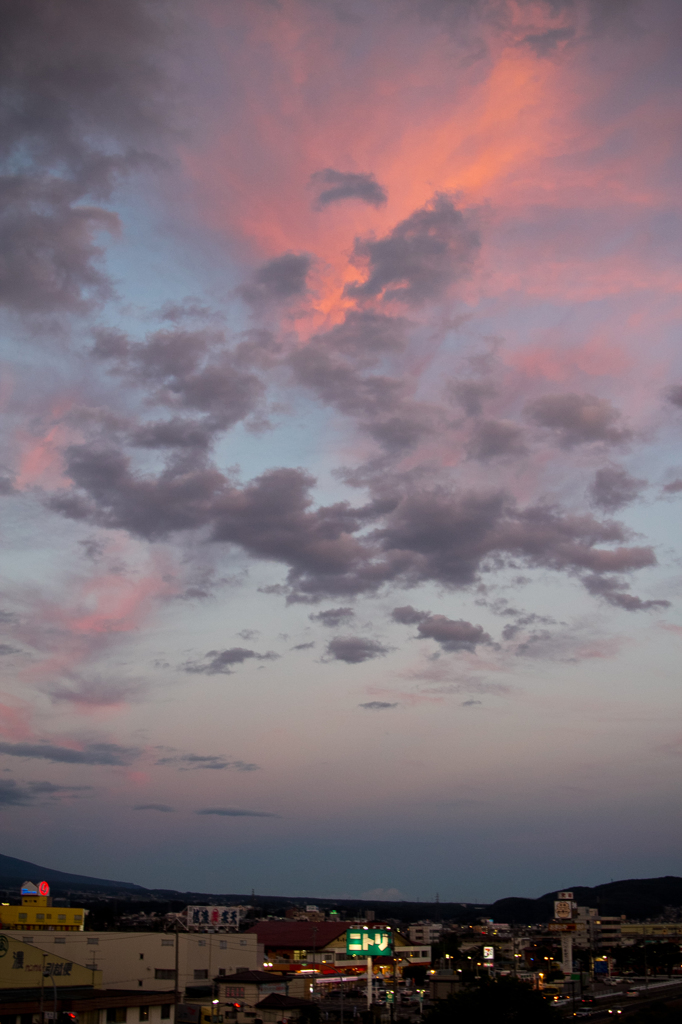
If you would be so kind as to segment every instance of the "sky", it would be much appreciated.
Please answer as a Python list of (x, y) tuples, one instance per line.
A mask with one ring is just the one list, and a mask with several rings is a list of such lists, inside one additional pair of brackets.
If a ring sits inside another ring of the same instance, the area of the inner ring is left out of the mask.
[(8, 0), (0, 46), (2, 230), (0, 234), (2, 578), (1, 590), (0, 785), (3, 853), (69, 871), (188, 891), (482, 902), (625, 878), (679, 874), (682, 427), (679, 4), (676, 0), (158, 0)]

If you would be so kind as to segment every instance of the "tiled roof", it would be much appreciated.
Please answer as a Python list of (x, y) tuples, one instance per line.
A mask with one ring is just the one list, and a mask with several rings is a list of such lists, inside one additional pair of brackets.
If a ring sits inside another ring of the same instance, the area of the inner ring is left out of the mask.
[(298, 999), (275, 993), (271, 993), (256, 1004), (256, 1008), (267, 1009), (302, 1009), (312, 1006), (309, 1001)]
[(258, 942), (268, 948), (315, 949), (320, 950), (345, 933), (348, 927), (347, 923), (291, 921), (264, 921), (257, 923), (247, 931), (257, 934)]
[(234, 984), (252, 984), (277, 983), (278, 979), (276, 975), (263, 971), (244, 970), (228, 976), (220, 975), (214, 979), (216, 982)]

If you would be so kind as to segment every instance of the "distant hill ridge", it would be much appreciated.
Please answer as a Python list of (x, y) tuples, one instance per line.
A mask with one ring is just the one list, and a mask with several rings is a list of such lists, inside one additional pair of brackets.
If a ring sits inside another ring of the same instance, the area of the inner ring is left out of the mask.
[(36, 882), (44, 880), (51, 884), (67, 886), (72, 885), (85, 886), (95, 889), (129, 890), (133, 892), (148, 892), (145, 888), (132, 883), (122, 882), (63, 872), (49, 868), (40, 866), (30, 862), (0, 854), (0, 884), (4, 887), (13, 887), (20, 884), (26, 880)]
[[(0, 888), (16, 888), (25, 880), (36, 882), (44, 879), (57, 890), (77, 889), (91, 894), (94, 899), (100, 893), (125, 899), (195, 903), (228, 902), (254, 904), (269, 914), (290, 905), (313, 902), (322, 907), (374, 910), (379, 917), (412, 920), (419, 918), (454, 919), (466, 922), (485, 915), (501, 922), (522, 924), (548, 921), (552, 916), (556, 890), (534, 899), (515, 897), (504, 898), (489, 904), (365, 900), (361, 899), (330, 899), (311, 896), (290, 897), (280, 896), (255, 896), (247, 894), (183, 892), (165, 889), (151, 889), (135, 884), (58, 871), (19, 859), (0, 854)], [(596, 907), (602, 915), (646, 919), (660, 916), (669, 907), (682, 908), (682, 877), (664, 876), (657, 878), (620, 880), (592, 887), (568, 886), (579, 905)]]

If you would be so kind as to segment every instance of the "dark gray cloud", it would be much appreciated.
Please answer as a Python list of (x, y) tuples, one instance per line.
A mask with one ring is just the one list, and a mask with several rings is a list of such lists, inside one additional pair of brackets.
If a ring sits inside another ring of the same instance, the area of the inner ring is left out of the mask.
[(294, 646), (290, 650), (306, 650), (311, 649), (315, 647), (315, 642), (308, 642), (306, 643), (302, 643)]
[(667, 399), (670, 403), (679, 407), (682, 407), (682, 384), (681, 384), (670, 387), (666, 394)]
[(420, 611), (414, 608), (410, 605), (397, 607), (392, 610), (391, 615), (392, 619), (397, 622), (402, 624), (409, 625), (418, 623), (429, 617), (429, 613), (425, 611)]
[(417, 306), (444, 293), (451, 283), (467, 275), (471, 269), (479, 247), (479, 235), (447, 196), (437, 195), (430, 204), (416, 211), (397, 225), (389, 235), (379, 239), (357, 239), (354, 248), (354, 261), (361, 265), (367, 265), (368, 275), (364, 282), (347, 284), (344, 294), (359, 299), (380, 297), (387, 301), (395, 300)]
[(620, 579), (613, 577), (592, 575), (583, 579), (584, 584), (590, 593), (603, 598), (606, 602), (614, 606), (622, 608), (627, 611), (639, 611), (670, 607), (671, 602), (663, 599), (643, 600), (627, 591), (627, 584)]
[(621, 523), (565, 513), (553, 506), (538, 505), (520, 509), (506, 493), (452, 492), (442, 488), (410, 487), (380, 493), (366, 505), (355, 509), (347, 501), (314, 509), (311, 492), (315, 480), (299, 469), (272, 469), (240, 488), (209, 464), (194, 458), (190, 464), (171, 460), (157, 477), (133, 474), (128, 457), (116, 449), (83, 444), (66, 449), (67, 471), (77, 488), (52, 495), (49, 505), (70, 517), (128, 531), (150, 539), (178, 531), (208, 527), (213, 541), (238, 545), (255, 557), (282, 562), (290, 567), (287, 586), (275, 585), (292, 600), (314, 600), (375, 592), (388, 583), (412, 586), (429, 579), (450, 587), (469, 586), (492, 559), (497, 566), (520, 560), (526, 565), (566, 572), (621, 573), (656, 564), (651, 546), (628, 546), (629, 533)]
[(521, 42), (527, 45), (540, 57), (545, 57), (554, 52), (559, 43), (567, 41), (575, 36), (575, 32), (574, 28), (565, 27), (550, 29), (540, 33), (533, 33), (526, 35)]
[(386, 655), (389, 649), (378, 642), (367, 638), (349, 636), (345, 637), (336, 637), (327, 644), (327, 656), (332, 659), (343, 661), (349, 664), (355, 664)]
[(573, 393), (559, 395), (548, 395), (534, 400), (526, 405), (525, 412), (537, 425), (554, 430), (558, 445), (563, 448), (570, 448), (576, 445), (600, 442), (611, 444), (621, 444), (631, 438), (630, 431), (618, 425), (621, 417), (619, 412), (608, 400), (589, 395), (580, 395)]
[(160, 98), (163, 92), (156, 54), (162, 35), (161, 21), (155, 22), (153, 5), (127, 0), (113, 6), (104, 0), (65, 0), (59, 4), (30, 0), (8, 0), (3, 9), (3, 30), (0, 45), (0, 91), (5, 98), (0, 115), (0, 185), (3, 211), (0, 226), (0, 301), (24, 311), (83, 310), (112, 293), (100, 263), (101, 251), (95, 243), (96, 232), (118, 228), (117, 217), (92, 201), (106, 199), (120, 175), (150, 159), (149, 147), (156, 145), (164, 132)]
[(462, 407), (468, 416), (480, 415), (485, 399), (491, 397), (496, 393), (494, 387), (488, 382), (472, 380), (455, 381), (450, 388), (451, 395)]
[(679, 493), (682, 489), (682, 478), (678, 478), (663, 486), (663, 492), (671, 494)]
[(87, 743), (79, 750), (46, 743), (28, 743), (24, 742), (14, 743), (0, 742), (0, 754), (26, 758), (41, 759), (56, 763), (119, 766), (131, 765), (140, 755), (142, 751), (138, 748), (121, 746), (111, 743)]
[(354, 610), (350, 607), (341, 607), (324, 610), (318, 613), (314, 613), (309, 615), (310, 620), (319, 622), (325, 626), (334, 628), (353, 619), (355, 615)]
[(314, 173), (311, 177), (311, 184), (317, 191), (316, 208), (321, 209), (333, 203), (349, 199), (358, 199), (377, 208), (386, 203), (387, 196), (385, 191), (376, 180), (374, 174), (348, 173), (328, 168)]
[(306, 290), (307, 278), (312, 262), (310, 255), (288, 252), (265, 263), (254, 274), (251, 282), (238, 290), (240, 295), (247, 301), (255, 306), (284, 301), (304, 294)]
[(91, 786), (73, 786), (59, 785), (48, 781), (20, 783), (13, 779), (0, 780), (0, 806), (28, 806), (39, 802), (45, 798), (56, 800), (65, 797), (75, 797), (88, 795), (93, 791)]
[(483, 703), (479, 700), (470, 699), (465, 701), (461, 703), (461, 706), (467, 707), (470, 706), (479, 705)]
[(15, 654), (21, 653), (21, 650), (10, 645), (5, 643), (0, 643), (0, 656), (9, 656)]
[(81, 190), (61, 181), (32, 181), (19, 175), (0, 178), (0, 271), (0, 304), (10, 305), (23, 312), (49, 312), (59, 309), (81, 312), (114, 294), (108, 279), (101, 267), (103, 251), (94, 238), (104, 230), (116, 233), (120, 222), (115, 214), (96, 206), (73, 205), (81, 196)]
[(622, 467), (613, 466), (602, 468), (596, 471), (594, 479), (589, 489), (590, 497), (593, 503), (608, 512), (613, 512), (623, 507), (636, 499), (646, 485), (646, 481), (632, 476)]
[(507, 456), (517, 456), (526, 454), (527, 450), (523, 442), (523, 431), (515, 424), (507, 421), (493, 420), (483, 420), (476, 423), (467, 445), (467, 456), (480, 461), (487, 461), (494, 457)]
[(221, 651), (213, 650), (206, 653), (204, 662), (187, 662), (181, 667), (187, 672), (209, 674), (232, 674), (234, 666), (240, 664), (249, 659), (266, 660), (273, 660), (279, 657), (275, 652), (269, 652), (262, 654), (252, 650), (239, 647), (235, 647)]
[(382, 373), (364, 373), (404, 348), (407, 324), (402, 318), (388, 317), (366, 311), (348, 311), (344, 321), (327, 332), (313, 336), (307, 345), (296, 350), (289, 358), (289, 364), (298, 383), (312, 391), (324, 404), (333, 406), (346, 415), (357, 418), (365, 429), (390, 452), (412, 447), (423, 435), (432, 431), (439, 414), (437, 408), (411, 400), (405, 380)]
[(239, 760), (229, 760), (216, 755), (199, 755), (191, 753), (164, 756), (153, 763), (157, 765), (176, 767), (180, 770), (189, 770), (204, 769), (249, 771), (258, 770), (260, 766), (253, 763), (249, 763)]
[(144, 811), (149, 810), (168, 813), (169, 812), (174, 812), (174, 808), (166, 804), (148, 803), (150, 804), (142, 804), (136, 805), (132, 808), (137, 811)]
[(204, 815), (212, 815), (228, 817), (262, 817), (275, 818), (280, 816), (277, 813), (257, 811), (235, 808), (230, 808), (219, 807), (215, 808), (198, 809), (195, 814)]
[(431, 615), (418, 622), (418, 632), (421, 638), (430, 638), (436, 640), (446, 651), (474, 650), (478, 644), (487, 644), (492, 642), (491, 637), (481, 627), (464, 620), (452, 620), (443, 615)]
[(130, 443), (134, 446), (153, 449), (178, 448), (187, 448), (208, 449), (213, 439), (213, 431), (210, 424), (200, 420), (192, 420), (174, 417), (170, 419), (146, 423), (134, 430), (130, 437)]
[(396, 702), (396, 703), (380, 701), (371, 701), (357, 705), (362, 708), (371, 711), (379, 711), (393, 709), (400, 705)]
[(139, 425), (132, 438), (134, 444), (155, 447), (205, 445), (211, 432), (227, 429), (253, 411), (263, 392), (263, 385), (257, 376), (242, 367), (239, 346), (234, 350), (228, 350), (228, 341), (223, 331), (211, 329), (188, 330), (176, 327), (153, 332), (144, 343), (133, 343), (116, 332), (99, 331), (91, 354), (97, 358), (112, 363), (114, 372), (151, 391), (154, 402), (182, 411), (190, 410), (204, 414), (204, 420), (190, 420), (177, 417), (170, 420)]

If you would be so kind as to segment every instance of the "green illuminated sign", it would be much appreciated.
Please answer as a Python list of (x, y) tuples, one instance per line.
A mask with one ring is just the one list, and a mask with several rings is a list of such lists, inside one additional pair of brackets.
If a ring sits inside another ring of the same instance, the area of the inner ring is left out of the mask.
[(392, 934), (389, 930), (363, 929), (353, 930), (349, 929), (346, 934), (346, 952), (348, 956), (359, 955), (364, 956), (389, 955), (392, 951)]

